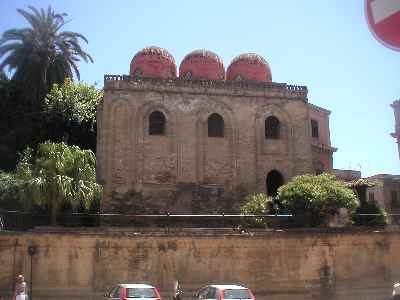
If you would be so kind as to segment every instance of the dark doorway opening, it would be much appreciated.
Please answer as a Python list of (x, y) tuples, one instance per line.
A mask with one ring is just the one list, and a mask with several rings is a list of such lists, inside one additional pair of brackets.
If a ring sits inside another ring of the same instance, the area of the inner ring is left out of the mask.
[(276, 196), (278, 188), (283, 185), (284, 182), (283, 177), (281, 173), (275, 170), (273, 170), (268, 173), (266, 181), (267, 193), (268, 196)]

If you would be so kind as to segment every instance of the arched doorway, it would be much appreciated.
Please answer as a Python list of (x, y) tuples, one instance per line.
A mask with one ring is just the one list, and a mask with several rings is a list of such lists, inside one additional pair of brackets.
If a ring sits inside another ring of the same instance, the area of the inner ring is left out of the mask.
[(277, 195), (277, 191), (280, 186), (283, 185), (284, 182), (282, 174), (279, 171), (273, 170), (269, 172), (266, 179), (266, 185), (267, 195), (270, 196), (275, 196)]

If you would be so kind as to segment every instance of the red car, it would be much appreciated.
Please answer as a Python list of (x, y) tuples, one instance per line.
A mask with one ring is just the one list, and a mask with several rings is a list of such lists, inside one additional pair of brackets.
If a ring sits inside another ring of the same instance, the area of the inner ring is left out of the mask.
[(226, 299), (255, 300), (255, 298), (251, 290), (245, 287), (237, 285), (209, 285), (200, 289), (194, 296), (193, 300), (222, 300)]
[(158, 289), (153, 286), (145, 284), (118, 284), (112, 288), (105, 294), (103, 299), (109, 299), (121, 300), (136, 299), (141, 298), (139, 299), (154, 300), (161, 300), (161, 298)]

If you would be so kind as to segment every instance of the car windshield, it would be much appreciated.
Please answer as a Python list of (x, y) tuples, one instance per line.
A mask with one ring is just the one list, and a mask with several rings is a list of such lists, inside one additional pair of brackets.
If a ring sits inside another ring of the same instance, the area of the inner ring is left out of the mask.
[(252, 298), (248, 290), (249, 289), (227, 289), (223, 291), (223, 298), (226, 299), (250, 299)]
[(128, 288), (127, 291), (127, 297), (130, 298), (157, 298), (157, 295), (154, 289), (152, 288)]

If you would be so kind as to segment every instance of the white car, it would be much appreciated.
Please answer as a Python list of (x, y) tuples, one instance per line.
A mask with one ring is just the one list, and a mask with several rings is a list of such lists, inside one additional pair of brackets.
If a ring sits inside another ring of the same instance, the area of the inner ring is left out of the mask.
[(226, 299), (255, 300), (255, 298), (251, 290), (245, 287), (237, 285), (219, 285), (208, 285), (202, 288), (194, 295), (193, 300), (222, 300)]
[(146, 284), (118, 284), (110, 289), (105, 295), (103, 299), (108, 299), (108, 300), (112, 299), (119, 300), (136, 299), (157, 300), (161, 300), (159, 292), (156, 287)]

